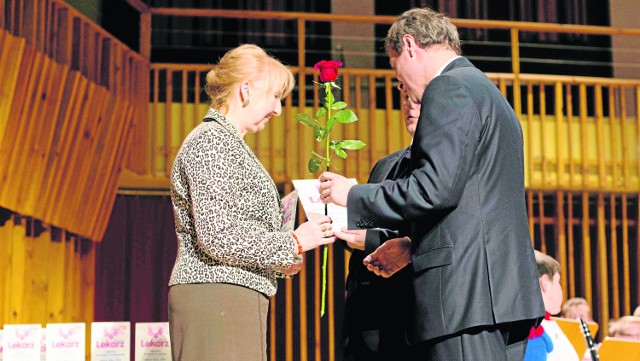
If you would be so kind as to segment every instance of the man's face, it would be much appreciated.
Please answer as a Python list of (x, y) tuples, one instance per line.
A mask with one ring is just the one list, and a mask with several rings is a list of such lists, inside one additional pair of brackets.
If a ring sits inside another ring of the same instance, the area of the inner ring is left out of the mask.
[(389, 49), (388, 54), (390, 58), (390, 65), (395, 71), (397, 79), (402, 83), (409, 98), (416, 104), (420, 104), (426, 86), (419, 81), (425, 68), (421, 68), (416, 58), (409, 56), (409, 52), (407, 51), (407, 47), (404, 47), (400, 55)]

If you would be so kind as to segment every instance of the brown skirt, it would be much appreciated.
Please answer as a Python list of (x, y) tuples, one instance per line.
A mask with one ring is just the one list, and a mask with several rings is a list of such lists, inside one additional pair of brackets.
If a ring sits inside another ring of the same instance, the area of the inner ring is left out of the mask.
[(204, 284), (187, 284), (170, 286), (168, 296), (170, 333), (173, 361), (266, 361), (266, 335), (269, 300), (264, 294), (238, 285), (218, 283), (208, 283)]

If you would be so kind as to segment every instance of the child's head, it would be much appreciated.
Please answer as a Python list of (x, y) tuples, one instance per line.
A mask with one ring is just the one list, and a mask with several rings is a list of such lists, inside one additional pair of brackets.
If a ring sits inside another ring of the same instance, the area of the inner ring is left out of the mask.
[(555, 259), (538, 251), (535, 251), (535, 257), (538, 269), (539, 279), (545, 310), (551, 314), (557, 314), (561, 311), (561, 307), (563, 299), (563, 292), (560, 283), (560, 265)]
[(575, 297), (568, 300), (562, 306), (562, 317), (572, 319), (582, 319), (588, 322), (593, 321), (592, 317), (591, 308), (588, 302), (583, 298), (579, 297)]
[(640, 317), (634, 316), (625, 316), (613, 322), (612, 321), (609, 327), (609, 336), (636, 340), (640, 340)]

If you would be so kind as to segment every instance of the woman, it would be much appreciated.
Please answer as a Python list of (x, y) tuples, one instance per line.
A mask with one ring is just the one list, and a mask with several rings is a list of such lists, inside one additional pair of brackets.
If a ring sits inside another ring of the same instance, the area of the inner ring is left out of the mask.
[(212, 360), (266, 360), (266, 338), (268, 298), (276, 293), (276, 278), (294, 275), (302, 268), (302, 262), (295, 262), (302, 252), (335, 241), (328, 216), (304, 223), (293, 232), (280, 232), (282, 217), (279, 194), (271, 178), (243, 139), (244, 135), (262, 130), (271, 117), (281, 114), (281, 100), (290, 94), (294, 84), (293, 74), (279, 62), (254, 45), (242, 45), (225, 53), (216, 68), (208, 72), (206, 90), (211, 100), (211, 107), (203, 122), (188, 135), (175, 159), (171, 179), (171, 194), (179, 243), (177, 257), (169, 285), (169, 315), (173, 360), (199, 361)]

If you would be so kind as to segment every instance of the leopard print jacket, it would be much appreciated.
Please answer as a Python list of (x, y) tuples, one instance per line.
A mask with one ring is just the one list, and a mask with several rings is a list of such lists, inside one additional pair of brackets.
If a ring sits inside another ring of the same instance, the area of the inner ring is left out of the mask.
[(260, 162), (229, 121), (216, 110), (210, 109), (205, 118), (186, 138), (175, 159), (171, 176), (171, 197), (174, 209), (175, 225), (179, 245), (176, 259), (169, 285), (193, 283), (230, 283), (247, 287), (270, 296), (275, 294), (277, 287), (276, 277), (283, 276), (276, 269), (291, 267), (297, 246), (291, 234), (278, 231), (283, 223), (279, 195), (274, 183)]

